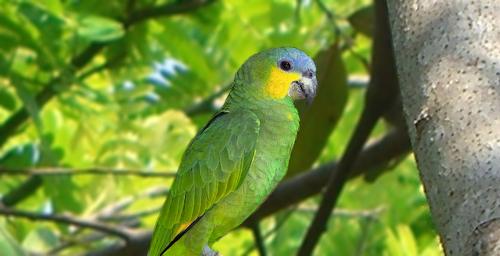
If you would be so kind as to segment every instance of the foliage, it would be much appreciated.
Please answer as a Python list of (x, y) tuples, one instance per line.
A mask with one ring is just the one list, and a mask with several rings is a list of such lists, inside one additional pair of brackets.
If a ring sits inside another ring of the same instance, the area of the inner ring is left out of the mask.
[[(130, 169), (151, 172), (175, 170), (189, 141), (208, 119), (224, 97), (216, 97), (230, 83), (237, 68), (250, 55), (262, 49), (286, 45), (301, 48), (312, 56), (336, 42), (341, 46), (343, 63), (350, 78), (367, 75), (365, 60), (369, 60), (371, 39), (365, 35), (371, 21), (366, 16), (369, 0), (295, 1), (289, 0), (219, 1), (175, 15), (158, 15), (133, 23), (137, 11), (179, 4), (183, 1), (138, 0), (122, 1), (0, 0), (0, 136), (0, 192), (3, 204), (36, 213), (78, 216), (82, 219), (92, 219), (104, 224), (128, 226), (138, 230), (151, 230), (165, 193), (153, 193), (170, 185), (170, 178), (150, 178), (122, 175), (38, 175), (29, 177), (12, 173), (19, 170), (46, 167), (64, 167), (75, 171), (86, 168)], [(412, 156), (386, 169), (393, 169), (371, 184), (358, 177), (348, 183), (327, 234), (316, 251), (318, 255), (440, 255), (440, 250)], [(0, 220), (0, 255), (23, 255), (30, 253), (73, 255), (105, 248), (118, 242), (116, 237), (75, 226), (51, 222), (34, 222), (23, 218), (5, 217)], [(315, 197), (263, 221), (261, 227), (266, 236), (265, 244), (270, 255), (291, 255), (298, 247), (318, 202)], [(338, 126), (323, 139), (327, 141), (315, 164), (319, 165), (336, 158), (341, 154), (361, 110), (364, 88), (354, 87), (350, 79), (349, 97)], [(251, 233), (244, 229), (238, 229), (214, 245), (225, 255), (256, 254)], [(381, 123), (374, 134), (378, 137), (390, 129)], [(30, 188), (19, 196), (18, 190), (29, 180)], [(6, 199), (17, 193), (18, 199), (7, 204)], [(341, 95), (331, 95), (331, 101), (342, 101)], [(348, 22), (359, 15), (358, 23)], [(216, 100), (199, 105), (207, 98)]]

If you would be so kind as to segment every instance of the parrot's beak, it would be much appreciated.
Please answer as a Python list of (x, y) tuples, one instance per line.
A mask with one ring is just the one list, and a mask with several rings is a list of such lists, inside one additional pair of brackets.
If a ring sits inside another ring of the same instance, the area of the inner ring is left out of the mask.
[(289, 96), (293, 99), (306, 99), (307, 103), (311, 104), (313, 100), (316, 95), (317, 87), (317, 81), (315, 75), (311, 71), (307, 71), (302, 74), (301, 79), (293, 81), (289, 89)]

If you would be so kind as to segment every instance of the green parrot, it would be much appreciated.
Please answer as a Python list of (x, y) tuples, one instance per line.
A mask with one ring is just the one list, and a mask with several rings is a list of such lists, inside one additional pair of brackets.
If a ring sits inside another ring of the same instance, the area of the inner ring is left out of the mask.
[(310, 102), (316, 94), (316, 68), (312, 59), (303, 52), (295, 48), (274, 48), (252, 55), (238, 70), (228, 96), (222, 108), (193, 139), (184, 154), (176, 176), (156, 224), (148, 255), (152, 256), (169, 255), (183, 256), (216, 255), (209, 246), (230, 231), (238, 226), (251, 214), (276, 186), (286, 172), (291, 152), (299, 126), (299, 116), (292, 99), (305, 99)]

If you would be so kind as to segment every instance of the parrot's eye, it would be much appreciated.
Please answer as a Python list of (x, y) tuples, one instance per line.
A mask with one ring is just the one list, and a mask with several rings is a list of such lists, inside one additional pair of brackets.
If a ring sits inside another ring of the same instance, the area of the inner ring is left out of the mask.
[(283, 60), (279, 62), (279, 66), (282, 70), (286, 71), (290, 71), (292, 69), (292, 65), (289, 61), (285, 60)]

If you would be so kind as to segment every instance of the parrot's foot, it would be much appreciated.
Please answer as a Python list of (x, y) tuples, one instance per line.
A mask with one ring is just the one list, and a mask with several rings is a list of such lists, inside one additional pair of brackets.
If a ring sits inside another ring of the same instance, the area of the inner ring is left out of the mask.
[(208, 246), (207, 245), (203, 248), (201, 256), (223, 256), (217, 252), (213, 250)]

